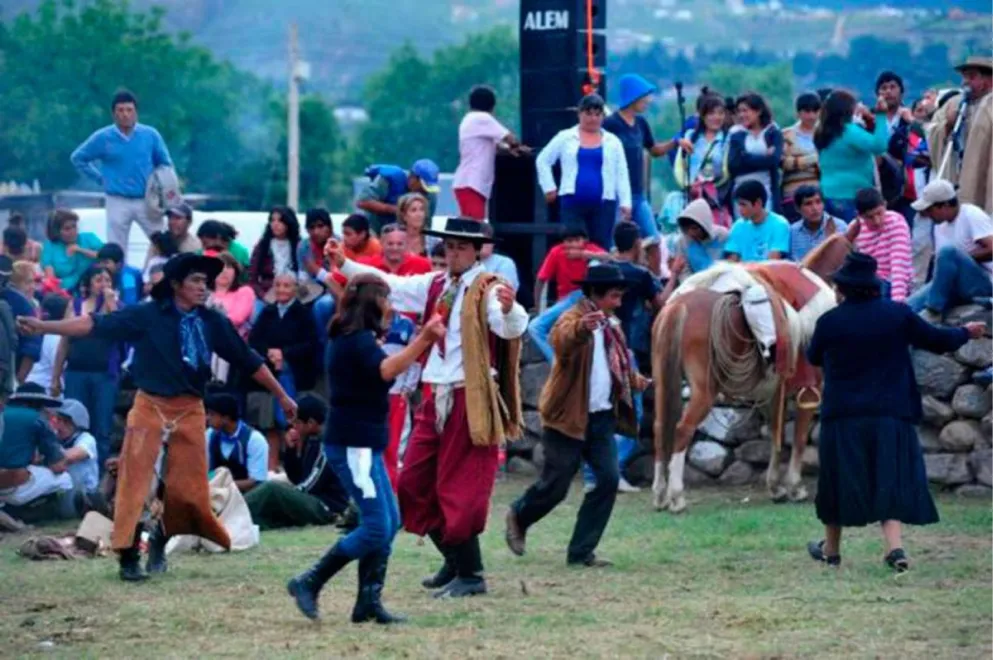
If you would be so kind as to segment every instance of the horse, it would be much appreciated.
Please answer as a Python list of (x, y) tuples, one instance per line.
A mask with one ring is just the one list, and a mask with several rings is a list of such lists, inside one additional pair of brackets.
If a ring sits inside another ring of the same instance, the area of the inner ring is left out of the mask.
[[(652, 328), (652, 372), (656, 386), (654, 431), (655, 471), (653, 489), (655, 509), (679, 513), (686, 508), (683, 479), (686, 452), (697, 429), (713, 408), (718, 394), (736, 396), (754, 404), (764, 399), (772, 401), (771, 427), (773, 449), (766, 477), (767, 486), (774, 501), (803, 501), (808, 495), (801, 482), (801, 461), (817, 405), (801, 401), (807, 389), (787, 392), (786, 380), (777, 375), (766, 377), (765, 367), (737, 297), (704, 289), (683, 291), (668, 302), (657, 317)], [(833, 234), (809, 253), (800, 265), (829, 287), (833, 276), (852, 250), (858, 224), (847, 234)], [(795, 396), (798, 403), (793, 447), (784, 489), (780, 484), (779, 458), (785, 421), (787, 395)], [(682, 388), (684, 375), (690, 386), (690, 400), (683, 411)], [(731, 380), (737, 381), (738, 387), (733, 391)], [(667, 462), (669, 477), (667, 486), (665, 471)], [(820, 370), (815, 374), (819, 385)]]

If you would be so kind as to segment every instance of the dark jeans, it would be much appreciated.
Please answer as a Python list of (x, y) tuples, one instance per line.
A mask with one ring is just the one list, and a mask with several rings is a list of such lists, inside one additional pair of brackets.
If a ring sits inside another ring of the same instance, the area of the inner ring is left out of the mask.
[(366, 555), (381, 554), (386, 556), (390, 554), (393, 540), (400, 527), (400, 520), (397, 502), (386, 470), (382, 450), (371, 451), (371, 461), (367, 473), (362, 474), (361, 465), (349, 465), (348, 448), (340, 445), (325, 444), (324, 449), (328, 462), (360, 511), (360, 525), (337, 543), (340, 552), (353, 559), (360, 559)]
[(617, 206), (615, 201), (603, 200), (598, 204), (585, 204), (579, 205), (565, 201), (561, 206), (560, 215), (562, 224), (570, 227), (578, 225), (585, 228), (590, 240), (608, 251), (613, 247), (613, 231), (616, 218)]
[(103, 475), (105, 462), (111, 455), (111, 435), (114, 411), (118, 389), (118, 376), (105, 372), (89, 372), (66, 370), (65, 375), (65, 398), (78, 400), (83, 404), (90, 416), (90, 432), (97, 442), (99, 471)]
[(552, 429), (546, 428), (542, 440), (545, 451), (545, 463), (539, 479), (512, 505), (521, 527), (526, 530), (552, 511), (566, 496), (583, 459), (593, 470), (596, 486), (586, 494), (578, 513), (573, 535), (568, 547), (567, 560), (572, 563), (586, 560), (594, 553), (609, 520), (616, 499), (619, 476), (616, 446), (614, 440), (615, 421), (613, 411), (590, 414), (583, 441), (568, 437)]

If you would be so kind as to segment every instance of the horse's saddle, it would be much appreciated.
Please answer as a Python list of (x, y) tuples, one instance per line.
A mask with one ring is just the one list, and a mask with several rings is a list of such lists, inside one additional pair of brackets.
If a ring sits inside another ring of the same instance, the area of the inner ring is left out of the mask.
[[(775, 372), (789, 381), (791, 388), (816, 385), (816, 373), (803, 357), (802, 352), (811, 339), (818, 317), (836, 305), (835, 294), (830, 287), (810, 271), (792, 262), (773, 261), (745, 264), (722, 262), (705, 271), (694, 275), (681, 285), (676, 295), (686, 290), (707, 289), (743, 294), (752, 287), (760, 285), (766, 294), (775, 328)], [(761, 332), (746, 313), (751, 330), (758, 337)]]

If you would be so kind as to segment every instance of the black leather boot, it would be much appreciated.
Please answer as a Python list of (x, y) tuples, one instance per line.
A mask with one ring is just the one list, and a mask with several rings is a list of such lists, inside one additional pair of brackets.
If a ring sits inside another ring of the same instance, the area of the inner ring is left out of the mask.
[(135, 529), (132, 545), (119, 553), (119, 576), (122, 581), (137, 582), (146, 580), (148, 576), (142, 569), (140, 562), (140, 548), (141, 536), (143, 529), (143, 525), (139, 523)]
[(357, 600), (352, 613), (351, 619), (353, 623), (361, 623), (371, 621), (381, 624), (392, 624), (406, 622), (406, 617), (392, 614), (383, 607), (381, 597), (386, 575), (389, 554), (381, 553), (371, 555), (368, 555), (359, 560), (359, 583)]
[(432, 542), (445, 559), (443, 565), (434, 576), (422, 580), (422, 586), (429, 589), (440, 589), (457, 577), (457, 572), (452, 549), (442, 543), (440, 531), (434, 531), (428, 534)]
[(319, 559), (317, 563), (308, 570), (293, 578), (287, 583), (287, 590), (294, 599), (298, 608), (304, 615), (313, 620), (319, 619), (318, 604), (318, 598), (321, 590), (328, 580), (332, 577), (351, 561), (351, 558), (339, 553), (337, 543)]
[(148, 555), (146, 563), (146, 571), (149, 575), (162, 574), (166, 573), (168, 567), (165, 550), (168, 539), (165, 533), (163, 524), (160, 519), (156, 523), (149, 537)]
[(456, 561), (457, 577), (434, 595), (435, 598), (457, 598), (487, 594), (487, 587), (483, 574), (483, 569), (481, 553), (478, 537), (474, 536), (454, 549), (454, 556)]

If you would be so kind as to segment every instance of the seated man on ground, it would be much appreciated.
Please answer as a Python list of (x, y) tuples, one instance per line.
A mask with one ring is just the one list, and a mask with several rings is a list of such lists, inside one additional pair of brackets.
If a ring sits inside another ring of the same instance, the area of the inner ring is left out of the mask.
[(926, 309), (931, 321), (938, 321), (948, 309), (956, 305), (969, 304), (977, 298), (989, 298), (993, 292), (993, 220), (978, 206), (960, 202), (952, 185), (947, 181), (939, 179), (931, 182), (923, 189), (918, 200), (911, 206), (934, 223), (932, 235), (935, 260), (932, 280), (911, 296), (907, 302), (917, 313)]
[(222, 467), (229, 469), (239, 491), (245, 494), (268, 479), (268, 460), (269, 446), (264, 436), (240, 419), (237, 400), (230, 394), (219, 393), (210, 395), (204, 401), (207, 418), (206, 446), (208, 469), (210, 473)]
[(788, 222), (783, 216), (767, 210), (768, 193), (761, 181), (749, 180), (740, 184), (733, 193), (740, 218), (732, 226), (724, 248), (730, 261), (747, 263), (788, 258), (790, 249), (790, 227)]
[(0, 440), (0, 502), (8, 513), (27, 522), (38, 522), (45, 519), (70, 518), (75, 516), (72, 478), (68, 472), (65, 451), (46, 420), (45, 408), (59, 408), (62, 402), (46, 395), (42, 386), (26, 383), (9, 399), (3, 413), (3, 434)]
[(62, 445), (66, 465), (76, 496), (77, 508), (81, 514), (86, 508), (86, 502), (93, 499), (99, 488), (100, 476), (96, 439), (88, 431), (90, 425), (89, 414), (82, 402), (73, 399), (65, 399), (57, 410), (52, 411), (51, 426), (56, 436)]
[(832, 235), (836, 233), (845, 233), (847, 229), (847, 223), (825, 212), (823, 197), (819, 188), (814, 185), (802, 185), (794, 191), (794, 204), (800, 215), (800, 220), (790, 226), (790, 256), (793, 261), (799, 262), (803, 260), (806, 255)]
[(287, 435), (282, 461), (289, 484), (276, 480), (271, 480), (259, 485), (245, 495), (245, 499), (255, 523), (263, 530), (277, 529), (286, 527), (329, 524), (348, 507), (349, 497), (332, 469), (327, 463), (323, 450), (324, 425), (327, 413), (326, 405), (319, 399), (305, 394), (298, 403), (298, 412), (291, 431)]

